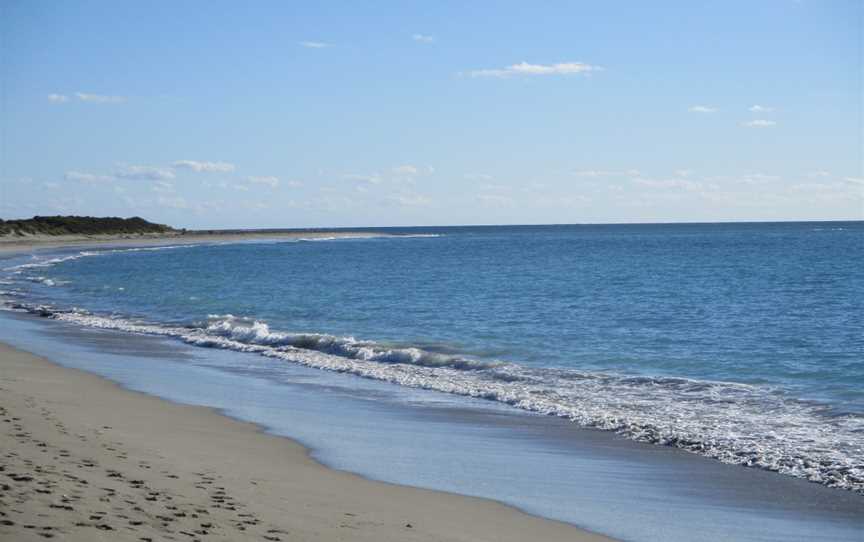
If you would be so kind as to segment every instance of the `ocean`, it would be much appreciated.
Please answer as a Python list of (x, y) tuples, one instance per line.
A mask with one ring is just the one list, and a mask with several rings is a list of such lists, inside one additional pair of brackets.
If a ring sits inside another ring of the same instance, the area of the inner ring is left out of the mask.
[[(609, 519), (593, 522), (565, 505), (580, 494), (563, 480), (546, 479), (543, 491), (529, 499), (494, 480), (508, 460), (537, 463), (533, 440), (552, 446), (561, 465), (628, 455), (627, 461), (652, 461), (651, 475), (634, 468), (631, 476), (652, 479), (665, 469), (723, 473), (739, 485), (735, 499), (747, 492), (747, 482), (795, 488), (797, 502), (780, 523), (739, 529), (730, 539), (789, 539), (790, 533), (814, 533), (801, 526), (801, 511), (824, 508), (839, 539), (864, 527), (864, 406), (864, 222), (596, 225), (368, 229), (363, 237), (129, 248), (65, 249), (1, 261), (0, 290), (9, 330), (0, 339), (53, 351), (44, 337), (94, 333), (169, 346), (177, 359), (134, 366), (117, 346), (103, 366), (80, 353), (82, 367), (173, 400), (215, 406), (313, 445), (324, 462), (381, 479), (496, 498), (531, 511), (632, 540), (652, 540)], [(461, 482), (441, 464), (424, 474), (416, 465), (435, 463), (458, 441), (487, 462), (504, 461), (498, 470), (460, 468)], [(380, 439), (390, 443), (423, 439), (436, 437), (382, 471)], [(337, 434), (297, 421), (297, 409), (332, 428), (349, 419), (355, 423), (337, 433), (351, 433), (359, 457), (346, 456)], [(276, 404), (224, 390), (244, 386), (263, 386)], [(697, 540), (683, 518), (681, 534), (665, 526), (664, 537)], [(487, 449), (491, 441), (475, 435), (494, 427), (495, 452)], [(705, 539), (723, 539), (720, 515), (715, 532), (706, 528)], [(613, 479), (623, 471), (591, 465)], [(183, 377), (151, 381), (153, 371)], [(710, 480), (702, 493), (710, 501)]]

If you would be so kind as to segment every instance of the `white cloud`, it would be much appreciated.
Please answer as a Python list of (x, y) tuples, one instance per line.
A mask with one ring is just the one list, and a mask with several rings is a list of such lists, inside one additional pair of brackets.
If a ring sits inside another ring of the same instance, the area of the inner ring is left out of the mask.
[(170, 193), (174, 192), (174, 185), (170, 182), (163, 180), (159, 180), (154, 183), (152, 190), (159, 193)]
[(762, 184), (774, 182), (780, 180), (780, 176), (760, 173), (748, 173), (735, 179), (736, 182), (747, 184)]
[(692, 113), (714, 113), (718, 110), (715, 108), (703, 105), (695, 105), (688, 108), (688, 111)]
[(126, 101), (126, 98), (121, 96), (101, 95), (88, 93), (76, 92), (75, 95), (81, 101), (93, 103), (121, 103)]
[(303, 186), (303, 182), (299, 180), (290, 180), (285, 183), (289, 187), (296, 188), (301, 187)]
[(88, 183), (109, 182), (114, 180), (114, 177), (106, 175), (99, 175), (75, 171), (66, 171), (63, 177), (68, 181), (75, 181)]
[(504, 78), (514, 76), (559, 75), (571, 75), (575, 74), (588, 75), (596, 71), (603, 71), (602, 67), (592, 65), (580, 62), (571, 62), (546, 65), (536, 64), (530, 64), (525, 61), (499, 69), (484, 69), (472, 71), (468, 74), (472, 77), (493, 77)]
[(345, 180), (357, 182), (363, 182), (373, 184), (380, 184), (382, 180), (379, 174), (376, 173), (371, 175), (355, 174), (348, 174), (341, 177)]
[(273, 188), (277, 187), (279, 184), (279, 178), (275, 176), (250, 176), (246, 178), (247, 182), (254, 184), (258, 184), (267, 185)]
[(749, 127), (762, 128), (775, 126), (776, 122), (771, 120), (761, 119), (754, 120), (743, 123), (744, 126)]
[(331, 46), (331, 44), (325, 42), (311, 41), (300, 41), (299, 45), (306, 48), (319, 49), (326, 48)]
[(120, 170), (115, 173), (115, 177), (122, 179), (133, 180), (170, 180), (175, 178), (175, 174), (172, 169), (153, 166), (131, 165), (133, 166), (123, 166)]
[(61, 94), (52, 93), (47, 96), (48, 100), (53, 103), (64, 103), (69, 101), (69, 97), (65, 95)]
[(412, 35), (412, 39), (417, 42), (427, 43), (431, 43), (435, 41), (434, 37), (430, 35), (425, 35), (416, 33)]
[(431, 199), (423, 195), (411, 194), (395, 194), (387, 197), (388, 200), (401, 206), (412, 207), (421, 207), (428, 206), (432, 203)]
[(580, 177), (590, 177), (592, 178), (603, 177), (640, 176), (640, 171), (636, 169), (629, 169), (627, 170), (579, 170), (574, 172), (573, 175)]
[(415, 166), (409, 164), (405, 165), (397, 166), (392, 168), (392, 173), (396, 175), (405, 176), (414, 176), (419, 173), (419, 169)]
[(233, 172), (235, 169), (235, 165), (227, 162), (205, 162), (189, 160), (180, 160), (173, 163), (173, 167), (176, 169), (189, 169), (198, 172)]
[(747, 109), (751, 112), (756, 113), (767, 113), (775, 111), (773, 107), (764, 106), (756, 104)]
[(682, 189), (688, 191), (697, 191), (706, 187), (702, 183), (681, 178), (667, 179), (652, 179), (638, 177), (631, 180), (634, 184), (651, 188), (664, 189)]
[(482, 173), (467, 173), (462, 176), (466, 179), (473, 181), (491, 181), (493, 178), (493, 176), (488, 174)]

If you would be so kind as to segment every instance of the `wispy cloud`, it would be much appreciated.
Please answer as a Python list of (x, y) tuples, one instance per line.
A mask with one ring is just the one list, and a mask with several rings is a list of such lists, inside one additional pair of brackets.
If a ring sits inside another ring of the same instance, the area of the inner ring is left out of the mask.
[(759, 104), (751, 106), (751, 107), (747, 109), (751, 112), (756, 113), (769, 113), (774, 111), (773, 107), (758, 105)]
[(155, 181), (164, 180), (170, 180), (175, 178), (175, 174), (173, 170), (169, 168), (140, 165), (131, 165), (127, 166), (122, 166), (115, 174), (115, 178), (130, 180), (151, 180)]
[(400, 206), (407, 207), (425, 207), (431, 205), (432, 201), (429, 197), (419, 194), (403, 193), (401, 194), (393, 194), (386, 197), (387, 200)]
[(379, 174), (375, 173), (370, 175), (358, 174), (348, 174), (341, 177), (345, 180), (349, 181), (366, 183), (373, 184), (379, 184), (383, 182), (383, 180)]
[(660, 179), (655, 179), (638, 177), (631, 180), (632, 183), (641, 186), (658, 189), (681, 189), (689, 191), (694, 191), (702, 189), (704, 187), (703, 183), (682, 178)]
[(175, 192), (174, 186), (171, 182), (163, 180), (158, 180), (160, 181), (156, 181), (152, 187), (152, 190), (158, 193), (171, 193)]
[(76, 92), (75, 96), (81, 101), (92, 103), (104, 104), (113, 103), (111, 104), (121, 103), (126, 101), (126, 97), (113, 95), (104, 95), (80, 92)]
[(695, 105), (688, 108), (688, 112), (695, 113), (703, 113), (708, 114), (717, 112), (716, 108), (704, 105)]
[(313, 41), (300, 41), (299, 45), (306, 48), (319, 49), (327, 48), (333, 46), (330, 44), (325, 42)]
[(235, 169), (235, 165), (227, 162), (212, 162), (188, 160), (179, 160), (172, 164), (175, 169), (188, 169), (197, 172), (233, 172)]
[(280, 181), (278, 177), (274, 176), (250, 176), (246, 178), (247, 183), (267, 185), (272, 188), (276, 188), (279, 184)]
[(399, 176), (416, 176), (419, 172), (419, 168), (413, 165), (408, 164), (397, 166), (392, 168), (392, 174)]
[(761, 128), (765, 128), (774, 126), (777, 124), (775, 121), (763, 119), (757, 119), (752, 121), (744, 122), (743, 125), (747, 127)]
[(52, 103), (64, 103), (69, 101), (69, 97), (65, 95), (61, 94), (52, 93), (47, 96), (48, 101)]
[(433, 36), (416, 33), (412, 35), (412, 40), (417, 42), (428, 43), (432, 43), (436, 40)]
[(504, 78), (516, 76), (564, 75), (589, 75), (596, 71), (603, 71), (602, 67), (579, 62), (570, 62), (545, 65), (539, 64), (530, 64), (526, 62), (515, 64), (498, 69), (482, 69), (469, 72), (470, 77), (491, 77)]
[(100, 175), (76, 171), (66, 171), (63, 177), (68, 181), (73, 181), (89, 183), (109, 182), (114, 180), (114, 177), (109, 175)]
[(576, 176), (581, 177), (589, 177), (593, 178), (604, 177), (639, 176), (640, 175), (640, 171), (636, 169), (630, 169), (626, 170), (579, 170), (572, 173)]

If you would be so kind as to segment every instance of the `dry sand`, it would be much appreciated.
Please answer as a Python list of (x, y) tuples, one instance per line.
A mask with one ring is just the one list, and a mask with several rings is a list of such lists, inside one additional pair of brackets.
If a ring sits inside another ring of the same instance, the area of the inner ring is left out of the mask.
[(462, 541), (595, 541), (610, 540), (559, 522), (541, 519), (492, 501), (376, 482), (320, 465), (309, 457), (306, 449), (291, 440), (262, 433), (257, 426), (230, 419), (209, 409), (175, 404), (122, 388), (94, 375), (58, 366), (41, 358), (0, 344), (0, 541), (17, 541), (55, 539), (75, 541), (126, 540), (149, 541), (277, 540)]

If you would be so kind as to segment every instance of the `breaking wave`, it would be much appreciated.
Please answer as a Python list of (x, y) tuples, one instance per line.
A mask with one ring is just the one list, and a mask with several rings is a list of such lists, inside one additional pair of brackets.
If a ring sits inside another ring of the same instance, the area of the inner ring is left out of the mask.
[(633, 440), (676, 447), (727, 463), (765, 469), (864, 494), (864, 417), (852, 414), (835, 415), (822, 405), (800, 401), (770, 387), (682, 378), (633, 376), (563, 369), (529, 367), (515, 363), (493, 362), (462, 356), (437, 353), (412, 346), (398, 346), (324, 334), (274, 331), (265, 322), (228, 315), (211, 315), (206, 321), (190, 326), (174, 326), (92, 314), (81, 310), (61, 310), (43, 305), (31, 305), (7, 299), (4, 307), (85, 326), (176, 338), (192, 345), (253, 353), (288, 362), (409, 386), (499, 402), (531, 412), (567, 418), (583, 426), (612, 431)]

